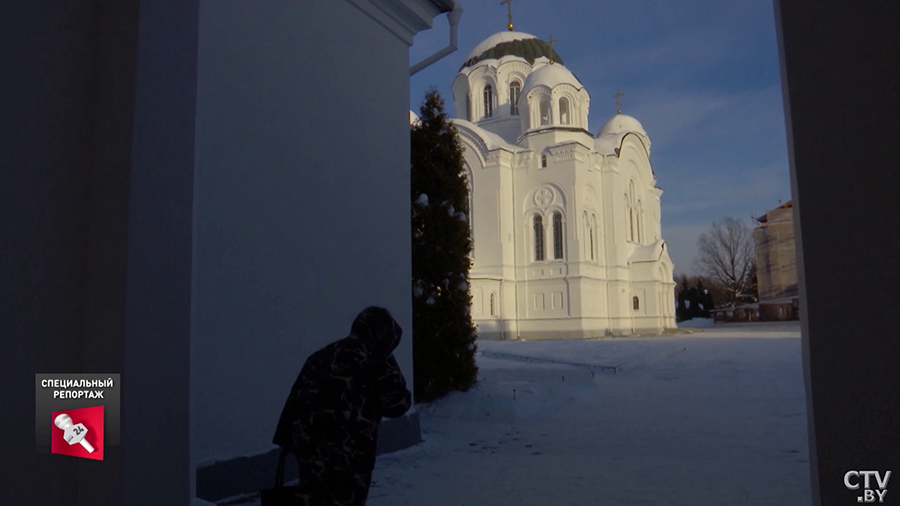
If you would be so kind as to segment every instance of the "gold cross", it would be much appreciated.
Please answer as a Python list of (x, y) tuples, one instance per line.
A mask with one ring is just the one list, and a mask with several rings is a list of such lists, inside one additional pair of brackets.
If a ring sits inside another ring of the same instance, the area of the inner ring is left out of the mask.
[(558, 40), (554, 40), (551, 33), (548, 40), (547, 43), (550, 49), (550, 59), (549, 63), (552, 65), (554, 63), (552, 55), (553, 55), (553, 47), (552, 47), (554, 43), (558, 42)]
[(612, 97), (616, 98), (616, 103), (618, 110), (618, 114), (622, 113), (621, 109), (622, 105), (620, 99), (620, 98), (626, 94), (622, 93), (618, 90), (617, 89), (617, 93)]
[(514, 26), (512, 22), (512, 17), (511, 6), (512, 0), (504, 0), (500, 2), (500, 5), (506, 4), (508, 7), (508, 23), (507, 27), (509, 31), (513, 30)]

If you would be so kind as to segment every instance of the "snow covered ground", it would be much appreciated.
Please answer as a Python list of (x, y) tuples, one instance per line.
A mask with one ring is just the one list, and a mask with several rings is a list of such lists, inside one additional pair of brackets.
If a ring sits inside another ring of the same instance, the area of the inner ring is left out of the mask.
[(719, 504), (755, 506), (768, 505), (801, 506), (811, 504), (804, 392), (798, 322), (738, 324), (707, 328), (696, 334), (647, 338), (533, 342), (500, 341), (479, 343), (480, 384), (470, 392), (456, 393), (430, 405), (419, 406), (424, 442), (418, 446), (378, 458), (368, 505), (373, 506), (504, 506), (595, 505), (664, 506)]

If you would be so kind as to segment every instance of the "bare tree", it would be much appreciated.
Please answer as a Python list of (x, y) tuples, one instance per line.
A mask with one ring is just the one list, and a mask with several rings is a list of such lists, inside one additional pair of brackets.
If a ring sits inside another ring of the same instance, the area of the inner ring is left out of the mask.
[(737, 219), (729, 217), (713, 223), (710, 230), (701, 234), (698, 240), (698, 248), (697, 269), (725, 289), (728, 301), (733, 305), (742, 297), (749, 288), (750, 274), (755, 262), (755, 246), (751, 227)]

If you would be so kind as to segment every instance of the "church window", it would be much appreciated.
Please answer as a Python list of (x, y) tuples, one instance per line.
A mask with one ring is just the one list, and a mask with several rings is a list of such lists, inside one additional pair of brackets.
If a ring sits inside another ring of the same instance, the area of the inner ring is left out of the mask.
[(495, 294), (491, 292), (490, 296), (490, 300), (489, 304), (490, 304), (489, 310), (491, 316), (495, 316), (496, 315), (495, 304)]
[(635, 310), (636, 311), (640, 309), (640, 301), (638, 296), (634, 296), (633, 299), (633, 310)]
[(569, 117), (569, 101), (567, 97), (563, 97), (559, 99), (559, 105), (560, 123), (567, 126), (570, 122)]
[(639, 243), (643, 243), (644, 238), (643, 223), (643, 212), (642, 205), (641, 201), (638, 201), (637, 208), (637, 239)]
[(629, 204), (628, 214), (629, 212), (630, 232), (630, 240), (631, 242), (635, 242), (634, 212), (630, 205)]
[(542, 99), (540, 105), (540, 125), (548, 125), (551, 123), (550, 118), (550, 102), (546, 99)]
[(484, 89), (484, 117), (491, 117), (493, 109), (493, 91), (491, 86), (487, 85)]
[(546, 168), (548, 164), (547, 157), (547, 155), (546, 154), (542, 154), (541, 157), (541, 166), (542, 168)]
[(562, 216), (560, 212), (555, 212), (553, 216), (553, 226), (554, 248), (554, 259), (563, 259), (563, 237)]
[(474, 256), (474, 196), (473, 184), (472, 177), (473, 175), (470, 167), (466, 163), (465, 167), (466, 169), (466, 182), (468, 193), (468, 213), (466, 217), (469, 227), (470, 237), (472, 240), (472, 250), (470, 254)]
[(510, 86), (509, 92), (510, 98), (510, 114), (516, 116), (514, 115), (519, 115), (519, 111), (518, 104), (519, 99), (521, 90), (521, 85), (517, 82), (513, 82)]
[(544, 261), (544, 229), (541, 215), (535, 215), (533, 222), (534, 235), (535, 255), (535, 261)]

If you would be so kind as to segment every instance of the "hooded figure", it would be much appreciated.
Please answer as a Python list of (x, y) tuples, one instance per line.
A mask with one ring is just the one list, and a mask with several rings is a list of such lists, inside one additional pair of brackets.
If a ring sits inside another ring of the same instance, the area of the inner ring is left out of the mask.
[(369, 307), (359, 314), (353, 323), (350, 336), (326, 346), (309, 357), (294, 384), (279, 421), (273, 442), (292, 451), (298, 460), (300, 481), (297, 504), (308, 506), (361, 506), (365, 504), (375, 461), (378, 428), (382, 417), (400, 417), (410, 409), (412, 399), (401, 371), (392, 353), (401, 340), (402, 329), (385, 308)]

